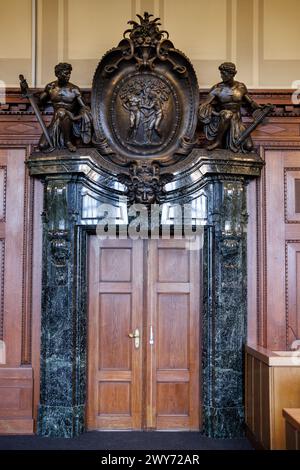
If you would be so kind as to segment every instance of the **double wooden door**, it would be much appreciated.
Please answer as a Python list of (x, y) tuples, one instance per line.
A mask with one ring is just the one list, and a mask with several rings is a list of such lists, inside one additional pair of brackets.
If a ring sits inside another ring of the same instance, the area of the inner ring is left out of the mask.
[(152, 429), (165, 430), (169, 429), (198, 430), (200, 421), (199, 353), (200, 279), (200, 252), (188, 250), (186, 240), (110, 240), (100, 241), (93, 235), (90, 239), (89, 258), (89, 292), (88, 381), (87, 421), (89, 429), (126, 429), (131, 430)]

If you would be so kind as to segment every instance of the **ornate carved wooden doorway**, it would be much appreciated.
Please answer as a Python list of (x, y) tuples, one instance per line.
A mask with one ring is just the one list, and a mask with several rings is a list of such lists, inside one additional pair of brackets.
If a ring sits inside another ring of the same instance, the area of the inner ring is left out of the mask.
[(90, 238), (89, 259), (89, 319), (87, 423), (89, 429), (164, 429), (198, 430), (200, 423), (200, 388), (199, 383), (200, 369), (199, 327), (200, 309), (200, 252), (186, 249), (186, 240), (112, 240), (100, 241), (94, 235)]

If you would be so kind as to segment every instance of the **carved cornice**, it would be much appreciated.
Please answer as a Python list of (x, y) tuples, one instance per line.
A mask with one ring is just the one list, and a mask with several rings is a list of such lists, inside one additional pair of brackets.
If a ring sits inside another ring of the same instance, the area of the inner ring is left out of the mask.
[[(276, 105), (276, 109), (268, 116), (275, 117), (300, 117), (300, 105), (293, 105), (291, 98), (294, 90), (284, 89), (286, 90), (280, 90), (254, 89), (249, 91), (249, 93), (253, 99), (262, 104), (271, 103)], [(6, 91), (6, 104), (0, 104), (0, 115), (33, 115), (34, 113), (27, 98), (22, 98), (18, 88), (8, 88)], [(83, 89), (82, 92), (85, 103), (90, 105), (91, 99), (91, 89)], [(203, 89), (199, 89), (201, 103), (207, 94), (209, 90)], [(42, 112), (42, 114), (51, 115), (53, 111), (51, 106), (47, 106)], [(40, 93), (43, 89), (37, 88), (32, 92)]]
[[(85, 149), (78, 149), (74, 154), (61, 150), (50, 154), (34, 153), (27, 162), (31, 175), (40, 178), (52, 178), (56, 176), (60, 178), (70, 177), (79, 178), (84, 186), (89, 187), (97, 197), (112, 200), (118, 201), (121, 196), (131, 196), (136, 201), (136, 193), (141, 196), (141, 188), (146, 188), (156, 202), (165, 202), (180, 203), (196, 198), (200, 189), (209, 181), (213, 179), (234, 181), (258, 177), (264, 162), (256, 153), (242, 154), (236, 153), (226, 150), (217, 150), (210, 152), (204, 149), (194, 149), (187, 158), (167, 167), (160, 167), (158, 172), (156, 167), (154, 173), (151, 165), (147, 168), (135, 168), (133, 173), (131, 167), (118, 165), (101, 156), (94, 147)], [(154, 201), (145, 200), (146, 203)]]

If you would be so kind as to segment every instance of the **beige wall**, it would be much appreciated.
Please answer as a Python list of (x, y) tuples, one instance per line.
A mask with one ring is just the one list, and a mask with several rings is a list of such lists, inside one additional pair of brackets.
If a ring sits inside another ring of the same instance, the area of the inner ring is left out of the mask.
[(17, 84), (18, 74), (22, 72), (28, 79), (30, 84), (32, 76), (32, 11), (32, 4), (31, 0), (0, 0), (0, 80), (4, 81), (9, 86)]
[[(290, 88), (293, 81), (300, 78), (300, 0), (39, 0), (0, 0), (1, 15), (0, 40), (0, 79), (4, 80), (8, 86), (16, 86), (18, 73), (23, 72), (31, 83), (36, 76), (36, 86), (42, 86), (53, 78), (53, 66), (60, 61), (67, 61), (73, 64), (72, 80), (83, 87), (89, 87), (97, 64), (106, 51), (117, 44), (127, 26), (127, 21), (134, 18), (135, 13), (141, 13), (146, 10), (161, 18), (163, 28), (168, 30), (175, 46), (187, 54), (193, 62), (201, 88), (208, 87), (219, 80), (218, 66), (222, 61), (229, 60), (237, 64), (239, 80), (244, 81), (251, 88)], [(36, 21), (37, 26), (36, 37), (33, 33), (32, 8), (37, 4)]]

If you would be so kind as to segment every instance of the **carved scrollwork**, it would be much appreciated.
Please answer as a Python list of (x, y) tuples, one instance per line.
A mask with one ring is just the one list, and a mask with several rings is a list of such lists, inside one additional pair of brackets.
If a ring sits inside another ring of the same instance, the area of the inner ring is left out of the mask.
[(48, 233), (51, 249), (50, 248), (51, 253), (51, 261), (53, 265), (57, 268), (62, 268), (66, 266), (67, 261), (69, 258), (69, 250), (68, 235), (68, 231), (52, 231)]
[(70, 257), (70, 234), (69, 223), (72, 218), (72, 214), (69, 213), (68, 206), (68, 184), (64, 181), (57, 181), (49, 181), (46, 187), (46, 210), (43, 217), (48, 240), (48, 255), (50, 259), (49, 267), (50, 271), (49, 275), (52, 283), (56, 286), (66, 285), (68, 276), (67, 264)]
[(68, 277), (68, 273), (67, 264), (70, 257), (70, 250), (69, 231), (67, 230), (48, 231), (49, 246), (50, 252), (51, 272), (51, 281), (55, 285), (62, 286), (67, 284)]
[(186, 74), (187, 70), (185, 66), (178, 63), (168, 55), (168, 50), (175, 47), (169, 39), (169, 32), (159, 29), (160, 23), (158, 18), (151, 19), (152, 15), (145, 11), (144, 17), (137, 14), (140, 23), (133, 20), (127, 22), (133, 27), (125, 31), (123, 35), (124, 39), (120, 42), (118, 47), (122, 49), (122, 56), (116, 60), (114, 64), (105, 65), (105, 72), (110, 75), (117, 70), (122, 62), (134, 59), (136, 63), (136, 69), (141, 70), (147, 68), (151, 70), (155, 68), (154, 62), (158, 59), (161, 61), (168, 61), (172, 66), (174, 71), (182, 75)]
[(184, 136), (180, 139), (179, 143), (179, 147), (177, 151), (176, 150), (176, 155), (186, 155), (189, 153), (190, 153), (197, 143), (197, 139), (191, 139), (188, 137)]

